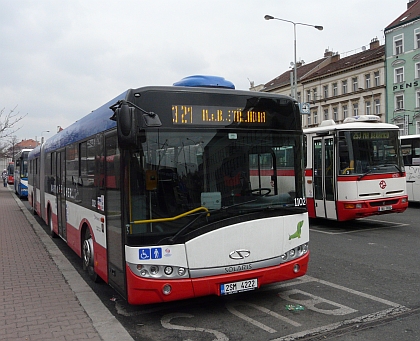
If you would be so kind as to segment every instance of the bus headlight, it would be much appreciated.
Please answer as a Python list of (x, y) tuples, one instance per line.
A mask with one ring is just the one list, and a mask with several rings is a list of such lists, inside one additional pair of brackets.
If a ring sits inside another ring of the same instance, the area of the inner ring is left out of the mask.
[(173, 268), (170, 266), (166, 266), (164, 269), (164, 273), (168, 276), (170, 276), (173, 272)]
[(150, 273), (152, 276), (156, 276), (157, 275), (159, 271), (159, 267), (155, 265), (152, 265), (150, 268)]
[(308, 253), (309, 250), (308, 243), (307, 243), (300, 245), (290, 250), (284, 254), (280, 256), (281, 260), (281, 263), (285, 263), (285, 262), (293, 260), (303, 256)]
[(188, 268), (165, 265), (150, 264), (139, 264), (127, 263), (132, 272), (136, 275), (141, 277), (155, 279), (170, 279), (189, 278), (189, 273)]
[(182, 277), (185, 275), (186, 271), (186, 269), (182, 267), (181, 266), (178, 270), (178, 275)]

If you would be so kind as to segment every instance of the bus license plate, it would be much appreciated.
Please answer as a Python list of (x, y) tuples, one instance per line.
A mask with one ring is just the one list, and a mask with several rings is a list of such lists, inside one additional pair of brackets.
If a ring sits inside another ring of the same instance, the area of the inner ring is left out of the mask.
[(222, 295), (233, 294), (235, 293), (252, 290), (256, 289), (258, 286), (258, 280), (256, 279), (249, 279), (251, 280), (247, 280), (229, 283), (223, 284), (221, 284), (220, 289), (221, 296)]
[(380, 211), (385, 211), (392, 210), (392, 206), (390, 205), (388, 206), (382, 206), (377, 209)]

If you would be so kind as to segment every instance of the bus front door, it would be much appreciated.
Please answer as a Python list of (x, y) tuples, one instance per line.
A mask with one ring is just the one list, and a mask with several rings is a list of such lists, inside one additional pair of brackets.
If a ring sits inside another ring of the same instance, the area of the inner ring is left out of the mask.
[(107, 238), (108, 275), (108, 283), (118, 292), (127, 299), (125, 277), (125, 263), (124, 238), (122, 216), (120, 172), (120, 155), (117, 143), (117, 136), (113, 134), (105, 137), (105, 163), (104, 168), (105, 172), (103, 181), (105, 186), (105, 203)]
[(320, 137), (313, 139), (313, 172), (314, 194), (315, 209), (316, 217), (331, 219), (337, 219), (335, 199), (335, 186), (336, 182), (335, 171), (334, 141), (333, 137)]
[(66, 240), (66, 196), (65, 159), (65, 150), (56, 153), (56, 168), (57, 190), (56, 194), (57, 204), (57, 210), (58, 232), (59, 236)]

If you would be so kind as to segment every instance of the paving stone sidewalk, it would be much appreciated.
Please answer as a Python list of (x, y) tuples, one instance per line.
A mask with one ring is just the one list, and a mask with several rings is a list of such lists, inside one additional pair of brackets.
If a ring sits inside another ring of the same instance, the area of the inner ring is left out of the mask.
[(133, 340), (125, 330), (100, 301), (38, 224), (21, 202), (16, 197), (9, 188), (1, 187), (0, 192), (0, 340), (12, 341), (23, 340), (64, 341), (77, 340)]

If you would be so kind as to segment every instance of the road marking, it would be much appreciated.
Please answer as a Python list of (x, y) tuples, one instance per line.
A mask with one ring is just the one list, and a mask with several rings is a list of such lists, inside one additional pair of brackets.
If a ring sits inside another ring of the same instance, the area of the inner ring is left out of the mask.
[(355, 290), (336, 284), (323, 280), (308, 276), (307, 275), (309, 281), (317, 282), (337, 289), (356, 295), (375, 301), (389, 306), (397, 308), (402, 307), (404, 307), (399, 304), (395, 303), (388, 300), (382, 299), (372, 295), (368, 294)]
[(254, 304), (246, 302), (241, 301), (237, 301), (232, 303), (228, 303), (226, 306), (229, 312), (242, 319), (270, 333), (274, 333), (278, 331), (265, 325), (249, 317), (244, 314), (239, 312), (234, 306), (246, 306), (244, 305), (250, 306), (258, 310), (278, 319), (297, 327), (301, 326), (301, 324), (294, 321), (275, 312), (264, 307)]
[[(294, 289), (285, 291), (278, 294), (278, 296), (287, 301), (297, 303), (304, 306), (304, 307), (314, 311), (320, 313), (327, 315), (341, 315), (339, 316), (350, 314), (357, 312), (357, 310), (351, 308), (329, 300), (311, 294), (298, 289)], [(337, 308), (333, 309), (322, 309), (315, 306), (322, 303), (326, 303), (331, 306)], [(295, 295), (299, 295), (309, 297), (309, 299), (295, 299), (290, 296)]]
[(345, 320), (335, 323), (307, 330), (299, 332), (271, 340), (272, 341), (290, 341), (298, 338), (332, 331), (341, 327), (358, 323), (370, 322), (382, 319), (382, 318), (397, 315), (412, 310), (404, 306), (369, 294), (368, 294), (320, 279), (319, 279), (306, 275), (294, 281), (279, 284), (268, 287), (267, 290), (282, 288), (313, 282), (319, 283), (348, 293), (366, 298), (373, 301), (392, 307), (387, 309), (357, 317), (349, 320)]
[(337, 329), (343, 326), (351, 325), (356, 323), (360, 323), (369, 322), (382, 319), (382, 318), (400, 314), (404, 312), (411, 310), (403, 306), (398, 307), (400, 308), (392, 308), (385, 310), (369, 314), (363, 316), (348, 320), (343, 320), (343, 321), (327, 325), (299, 332), (271, 340), (272, 341), (290, 341), (294, 340), (298, 338), (305, 337), (311, 335), (317, 335), (321, 333), (329, 332), (333, 330)]
[[(224, 334), (220, 332), (215, 330), (196, 327), (192, 327), (186, 326), (175, 325), (171, 323), (171, 320), (177, 318), (192, 318), (195, 316), (193, 315), (181, 313), (175, 313), (173, 314), (168, 314), (163, 316), (161, 320), (161, 323), (164, 328), (169, 329), (178, 330), (191, 331), (195, 331), (209, 333), (215, 335), (216, 337), (217, 338), (212, 341), (229, 341), (229, 338)], [(190, 339), (186, 340), (184, 341), (193, 341)]]

